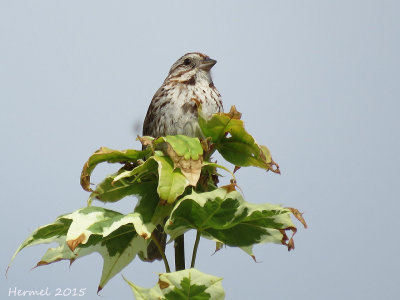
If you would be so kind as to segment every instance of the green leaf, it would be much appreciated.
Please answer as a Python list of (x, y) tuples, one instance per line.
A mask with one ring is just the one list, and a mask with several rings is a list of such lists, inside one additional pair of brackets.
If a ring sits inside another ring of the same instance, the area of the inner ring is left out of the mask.
[(184, 193), (185, 189), (189, 184), (188, 180), (182, 173), (180, 169), (175, 169), (172, 161), (169, 157), (165, 156), (160, 156), (156, 155), (152, 157), (158, 164), (159, 180), (157, 191), (162, 201), (163, 201), (169, 204), (173, 203), (176, 199), (178, 197)]
[(148, 241), (142, 237), (148, 238), (154, 228), (153, 224), (144, 224), (140, 214), (136, 213), (124, 215), (114, 211), (98, 207), (86, 207), (69, 214), (58, 217), (55, 222), (38, 228), (23, 242), (12, 257), (10, 264), (16, 256), (23, 248), (39, 244), (56, 242), (60, 245), (55, 248), (49, 248), (36, 266), (46, 265), (61, 260), (70, 260), (71, 263), (77, 259), (86, 255), (96, 252), (100, 253), (104, 261), (102, 275), (99, 285), (99, 291), (103, 288), (107, 282), (133, 260), (138, 252), (146, 253)]
[(213, 114), (211, 118), (207, 118), (199, 109), (199, 124), (202, 131), (205, 137), (211, 138), (212, 143), (216, 144), (220, 143), (221, 139), (226, 135), (232, 127), (238, 127), (243, 126), (243, 122), (239, 119), (234, 118), (234, 115), (224, 114), (226, 113), (221, 113)]
[(121, 172), (114, 178), (114, 182), (118, 181), (125, 178), (131, 178), (132, 182), (140, 179), (141, 180), (145, 178), (152, 178), (156, 177), (154, 176), (157, 172), (157, 163), (153, 160), (155, 159), (147, 159), (147, 160), (133, 169), (131, 170), (125, 170)]
[[(95, 198), (103, 202), (116, 202), (129, 195), (136, 195), (142, 197), (149, 193), (152, 186), (157, 183), (157, 179), (156, 174), (158, 165), (152, 158), (132, 170), (127, 171), (122, 168), (118, 172), (108, 176), (100, 183), (96, 187), (96, 188), (91, 194), (89, 198), (89, 203)], [(147, 185), (147, 189), (142, 187)]]
[(193, 159), (194, 160), (198, 160), (203, 154), (203, 149), (200, 142), (198, 138), (194, 138), (183, 135), (176, 135), (174, 136), (167, 136), (163, 138), (165, 142), (169, 144), (178, 156), (184, 157), (185, 160)]
[[(145, 224), (150, 222), (156, 225), (161, 223), (169, 214), (172, 209), (170, 205), (160, 205), (160, 198), (157, 189), (159, 186), (158, 179), (153, 172), (158, 173), (158, 164), (154, 158), (155, 157), (151, 157), (141, 165), (130, 171), (121, 170), (118, 172), (109, 176), (99, 184), (97, 186), (95, 191), (93, 191), (89, 199), (90, 204), (93, 198), (105, 202), (115, 202), (127, 196), (133, 195), (139, 199), (134, 211), (140, 214)], [(161, 184), (161, 191), (164, 191), (163, 184), (172, 184), (164, 181)], [(148, 181), (142, 181), (143, 178)]]
[(157, 142), (163, 141), (166, 143), (166, 147), (164, 149), (169, 157), (171, 158), (174, 163), (174, 169), (179, 168), (184, 176), (188, 179), (190, 185), (196, 186), (198, 181), (200, 177), (202, 164), (203, 160), (203, 149), (200, 142), (198, 138), (194, 138), (182, 135), (178, 135), (174, 136), (168, 136), (157, 139)]
[(115, 183), (115, 179), (119, 173), (115, 173), (107, 176), (102, 182), (97, 185), (95, 190), (91, 194), (88, 201), (90, 205), (94, 198), (103, 202), (116, 202), (122, 199), (127, 196), (135, 194), (139, 184), (133, 184), (127, 179), (122, 179), (116, 182)]
[(233, 247), (239, 247), (252, 256), (252, 245), (264, 243), (274, 243), (286, 245), (290, 249), (294, 247), (293, 240), (288, 241), (285, 231), (288, 230), (295, 232), (296, 228), (292, 222), (291, 217), (291, 211), (278, 205), (266, 204), (250, 204), (243, 199), (240, 193), (235, 190), (233, 185), (220, 188), (210, 192), (198, 193), (194, 191), (177, 202), (165, 227), (166, 232), (171, 235), (171, 240), (191, 229), (197, 229), (203, 236)]
[(267, 147), (258, 145), (252, 136), (244, 129), (244, 122), (240, 118), (240, 113), (236, 111), (236, 107), (232, 107), (230, 113), (223, 113), (215, 114), (209, 119), (205, 117), (201, 112), (199, 115), (199, 124), (205, 136), (210, 137), (216, 148), (227, 161), (237, 166), (255, 166), (278, 173), (279, 173), (279, 166), (272, 160)]
[(165, 218), (169, 215), (172, 209), (172, 205), (167, 205), (160, 203), (160, 199), (157, 190), (157, 182), (144, 182), (139, 185), (136, 191), (138, 196), (139, 200), (135, 208), (134, 212), (140, 214), (143, 220), (143, 223), (151, 223), (155, 226), (163, 222)]
[(154, 197), (153, 187), (157, 179), (156, 175), (158, 172), (158, 185), (156, 190), (160, 199), (164, 202), (169, 204), (174, 202), (176, 198), (182, 195), (189, 183), (188, 179), (183, 175), (180, 169), (174, 169), (174, 165), (172, 161), (169, 157), (156, 152), (154, 156), (149, 157), (146, 162), (129, 171), (122, 170), (109, 176), (98, 185), (89, 198), (89, 202), (95, 198), (104, 202), (115, 202), (129, 195), (135, 195), (147, 198), (158, 199), (158, 197)]
[(120, 151), (121, 150), (115, 150), (104, 147), (102, 147), (90, 156), (88, 160), (84, 165), (81, 176), (81, 185), (85, 191), (92, 191), (90, 187), (90, 176), (95, 167), (100, 163), (104, 162), (115, 163), (119, 162), (123, 163), (128, 162), (135, 162), (139, 159), (143, 158), (152, 151), (148, 150), (141, 151), (129, 149)]
[(208, 162), (203, 162), (203, 167), (210, 167), (219, 168), (224, 170), (230, 174), (231, 175), (233, 180), (236, 181), (236, 178), (233, 172), (232, 173), (229, 169), (222, 165), (216, 163)]
[(185, 300), (189, 299), (194, 300), (221, 300), (225, 298), (225, 293), (221, 285), (222, 278), (206, 274), (201, 272), (196, 269), (188, 269), (186, 270), (170, 273), (166, 273), (160, 274), (158, 283), (152, 288), (143, 288), (136, 285), (129, 281), (124, 276), (124, 279), (131, 287), (136, 300), (154, 300), (158, 299), (173, 300)]

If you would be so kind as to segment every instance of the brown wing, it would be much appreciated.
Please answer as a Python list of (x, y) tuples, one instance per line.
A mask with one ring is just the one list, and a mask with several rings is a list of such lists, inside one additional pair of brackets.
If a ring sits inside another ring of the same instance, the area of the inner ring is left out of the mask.
[[(163, 87), (160, 87), (157, 91), (153, 97), (148, 109), (143, 125), (142, 134), (144, 136), (152, 136), (154, 137), (156, 130), (157, 123), (159, 123), (158, 109), (159, 104), (162, 98), (165, 97), (165, 91)], [(162, 257), (156, 245), (151, 241), (148, 247), (147, 252), (147, 259), (144, 260), (150, 262), (156, 260), (161, 260)], [(164, 252), (165, 251), (166, 241), (167, 236), (164, 232), (163, 226), (159, 224), (153, 232), (153, 234), (160, 244)]]
[(165, 89), (162, 85), (157, 91), (153, 97), (148, 109), (146, 116), (144, 120), (142, 132), (142, 135), (147, 136), (153, 136), (154, 138), (155, 127), (157, 123), (158, 121), (159, 123), (159, 117), (157, 113), (160, 102), (166, 95), (165, 90)]

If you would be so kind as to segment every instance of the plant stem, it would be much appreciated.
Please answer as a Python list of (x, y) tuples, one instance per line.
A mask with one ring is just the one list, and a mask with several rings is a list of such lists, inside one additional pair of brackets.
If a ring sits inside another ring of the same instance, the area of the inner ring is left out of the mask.
[(195, 262), (197, 253), (198, 245), (199, 245), (200, 237), (201, 235), (199, 229), (197, 232), (194, 246), (193, 251), (191, 264), (191, 268), (194, 268), (195, 266)]
[(154, 242), (160, 253), (162, 257), (165, 267), (167, 273), (169, 273), (171, 272), (168, 261), (165, 255), (165, 253), (162, 248), (162, 247), (156, 237), (152, 234), (151, 237), (152, 241)]
[(175, 267), (176, 271), (184, 270), (185, 268), (185, 260), (184, 241), (184, 236), (182, 233), (182, 235), (176, 238), (174, 243), (175, 251)]

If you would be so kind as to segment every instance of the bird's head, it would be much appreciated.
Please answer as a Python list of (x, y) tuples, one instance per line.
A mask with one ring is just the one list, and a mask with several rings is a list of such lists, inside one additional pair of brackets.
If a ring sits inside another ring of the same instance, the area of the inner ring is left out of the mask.
[(182, 83), (195, 84), (197, 80), (207, 80), (208, 82), (212, 82), (210, 72), (211, 68), (215, 65), (217, 61), (211, 58), (204, 54), (196, 52), (188, 53), (183, 56), (176, 61), (172, 66), (169, 73), (167, 78), (173, 81), (177, 81)]

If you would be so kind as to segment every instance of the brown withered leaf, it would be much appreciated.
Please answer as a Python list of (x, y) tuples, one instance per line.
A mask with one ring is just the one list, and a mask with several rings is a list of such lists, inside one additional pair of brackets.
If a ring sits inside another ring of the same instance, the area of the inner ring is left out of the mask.
[(160, 279), (159, 278), (158, 285), (159, 285), (161, 290), (164, 289), (168, 288), (170, 284), (167, 282), (163, 281)]
[(290, 251), (294, 249), (295, 248), (294, 243), (293, 237), (291, 237), (287, 245), (288, 249), (288, 251)]
[(90, 187), (90, 175), (88, 171), (89, 167), (89, 161), (87, 161), (84, 165), (81, 173), (80, 182), (81, 185), (84, 190), (89, 192), (93, 192), (93, 191)]
[[(64, 260), (64, 258), (61, 258), (57, 259), (51, 262), (51, 263), (44, 261), (39, 261), (36, 265), (36, 266), (32, 268), (32, 270), (40, 266), (48, 265), (52, 263), (58, 262)], [(74, 259), (70, 259), (70, 264), (73, 264), (71, 263), (75, 260)]]
[[(287, 227), (289, 228), (278, 230), (280, 231), (282, 235), (282, 239), (281, 242), (282, 244), (287, 246), (289, 252), (295, 248), (294, 244), (294, 240), (293, 238), (297, 231), (298, 230), (294, 227)], [(290, 230), (292, 231), (292, 235), (290, 239), (288, 237), (286, 233), (286, 230)]]
[(302, 215), (304, 214), (302, 213), (298, 210), (298, 209), (290, 207), (287, 207), (285, 208), (289, 209), (296, 218), (297, 219), (301, 222), (305, 229), (306, 228), (308, 227), (306, 222)]
[(236, 191), (236, 187), (237, 185), (235, 181), (231, 180), (231, 183), (228, 185), (222, 186), (221, 188), (226, 190), (229, 193), (233, 191)]
[(261, 158), (267, 165), (267, 171), (271, 171), (278, 174), (281, 174), (279, 167), (279, 165), (272, 159), (270, 151), (267, 147), (263, 145), (259, 145), (260, 152), (259, 154)]
[(230, 109), (229, 113), (223, 113), (223, 115), (225, 115), (229, 117), (231, 119), (235, 119), (240, 120), (242, 115), (240, 112), (238, 112), (235, 106), (236, 105), (232, 105)]
[(180, 168), (181, 171), (184, 176), (188, 179), (189, 183), (189, 185), (196, 186), (198, 181), (200, 177), (203, 160), (203, 156), (199, 154), (199, 158), (198, 160), (194, 160), (192, 159), (186, 160), (183, 156), (179, 156), (169, 144), (167, 142), (167, 153), (174, 163), (174, 168)]
[(279, 174), (281, 174), (279, 167), (279, 165), (271, 159), (271, 164), (270, 162), (269, 167), (268, 169), (273, 172)]
[(94, 152), (85, 163), (82, 170), (80, 180), (81, 185), (84, 190), (90, 192), (94, 192), (90, 187), (90, 177), (92, 172), (98, 164), (103, 162), (114, 163), (121, 163), (126, 165), (126, 163), (136, 163), (137, 160), (143, 158), (149, 151), (147, 150), (143, 151), (139, 151), (131, 149), (123, 150), (115, 150), (105, 147), (99, 147), (101, 148)]
[(83, 232), (80, 236), (73, 240), (72, 240), (67, 241), (67, 242), (68, 247), (72, 250), (70, 251), (74, 251), (76, 247), (84, 241), (85, 241), (86, 237), (84, 233)]
[(145, 136), (141, 137), (138, 135), (137, 136), (137, 140), (139, 140), (144, 147), (149, 146), (151, 146), (152, 147), (154, 139), (150, 138), (152, 137)]

